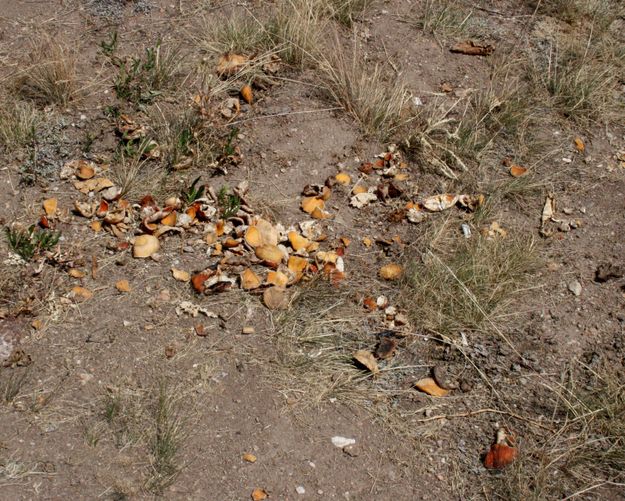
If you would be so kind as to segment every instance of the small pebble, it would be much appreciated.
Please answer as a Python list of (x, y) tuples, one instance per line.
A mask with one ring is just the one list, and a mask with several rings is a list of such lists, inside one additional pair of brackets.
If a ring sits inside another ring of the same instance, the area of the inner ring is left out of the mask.
[(472, 384), (465, 380), (462, 380), (460, 383), (460, 389), (465, 393), (467, 393), (471, 391), (472, 389)]
[(305, 494), (305, 488), (302, 486), (297, 486), (296, 488), (296, 492), (301, 495)]
[(568, 283), (568, 287), (569, 291), (573, 293), (576, 296), (580, 296), (582, 292), (582, 287), (579, 281), (578, 280), (574, 280)]

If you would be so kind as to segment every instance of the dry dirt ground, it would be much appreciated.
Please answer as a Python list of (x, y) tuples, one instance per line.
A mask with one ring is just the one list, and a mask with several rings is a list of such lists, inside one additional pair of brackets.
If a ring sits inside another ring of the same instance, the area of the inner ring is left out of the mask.
[[(259, 2), (124, 0), (57, 0), (42, 2), (0, 0), (0, 336), (0, 499), (384, 500), (445, 499), (625, 499), (625, 280), (625, 10), (620, 1), (286, 0)], [(158, 252), (138, 258), (143, 234), (160, 243)], [(354, 444), (337, 448), (332, 437), (354, 438)], [(464, 50), (482, 52), (476, 56), (449, 50), (465, 40)], [(414, 384), (433, 375), (425, 392)]]

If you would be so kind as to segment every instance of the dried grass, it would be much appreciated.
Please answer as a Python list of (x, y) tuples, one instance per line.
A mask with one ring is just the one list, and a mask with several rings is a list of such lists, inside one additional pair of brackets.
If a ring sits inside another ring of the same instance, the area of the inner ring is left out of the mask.
[(36, 130), (42, 120), (41, 115), (31, 103), (12, 100), (8, 100), (8, 102), (0, 104), (0, 145), (5, 151), (9, 153), (32, 144), (35, 139)]
[(399, 129), (406, 117), (409, 95), (403, 83), (392, 74), (390, 79), (387, 71), (376, 64), (371, 68), (364, 63), (362, 54), (354, 47), (350, 53), (341, 48), (337, 37), (334, 50), (319, 60), (320, 74), (323, 83), (333, 101), (344, 108), (360, 125), (364, 133), (378, 138), (382, 141), (386, 141)]
[(529, 68), (529, 76), (536, 86), (545, 90), (551, 98), (552, 105), (566, 117), (586, 125), (598, 121), (611, 121), (622, 116), (623, 104), (619, 98), (618, 90), (619, 80), (619, 68), (623, 68), (625, 53), (620, 45), (598, 40), (590, 33), (585, 41), (570, 38), (562, 39), (552, 43), (546, 56), (540, 57), (535, 54), (532, 58)]
[(229, 16), (217, 19), (213, 17), (202, 19), (200, 31), (192, 35), (200, 50), (212, 55), (218, 56), (228, 53), (241, 54), (250, 56), (263, 52), (269, 48), (271, 40), (264, 23), (249, 13), (242, 13), (238, 12)]
[(513, 308), (514, 301), (525, 288), (528, 280), (537, 264), (533, 240), (512, 236), (491, 238), (483, 237), (475, 230), (471, 239), (465, 239), (443, 225), (430, 240), (429, 248), (419, 256), (408, 256), (406, 264), (406, 280), (402, 290), (402, 297), (405, 307), (415, 324), (427, 332), (435, 334), (447, 339), (457, 339), (461, 333), (493, 332), (493, 325), (497, 326), (508, 320)]
[(79, 95), (79, 91), (76, 70), (77, 57), (75, 52), (66, 44), (48, 35), (43, 35), (39, 38), (31, 41), (26, 68), (20, 72), (15, 82), (15, 87), (17, 91), (23, 98), (31, 100), (42, 105), (49, 105), (53, 104), (65, 106)]
[(465, 3), (455, 0), (427, 0), (421, 2), (415, 7), (411, 22), (424, 31), (435, 36), (441, 36), (448, 38), (461, 35), (466, 32), (473, 15), (473, 11), (465, 7)]
[(556, 430), (553, 434), (541, 437), (537, 445), (527, 444), (526, 449), (518, 462), (505, 475), (491, 480), (491, 486), (496, 495), (505, 499), (538, 501), (545, 499), (616, 499), (612, 496), (625, 488), (625, 387), (622, 382), (623, 374), (606, 365), (595, 371), (574, 360), (559, 385), (548, 385), (547, 389), (552, 396), (553, 409), (552, 414)]
[(313, 62), (320, 49), (321, 40), (326, 24), (323, 6), (319, 0), (280, 0), (273, 15), (266, 25), (266, 29), (271, 39), (274, 50), (278, 51), (283, 61), (295, 67), (302, 68)]
[(341, 24), (348, 27), (352, 26), (357, 17), (367, 10), (373, 0), (320, 0), (325, 6), (329, 17), (336, 20)]
[(350, 290), (338, 289), (323, 280), (317, 280), (302, 288), (287, 311), (276, 318), (278, 333), (276, 340), (276, 353), (271, 372), (271, 379), (288, 401), (304, 409), (318, 406), (332, 398), (359, 405), (371, 397), (367, 382), (371, 376), (354, 366), (353, 353), (372, 341), (362, 331), (363, 316), (360, 310), (349, 300)]

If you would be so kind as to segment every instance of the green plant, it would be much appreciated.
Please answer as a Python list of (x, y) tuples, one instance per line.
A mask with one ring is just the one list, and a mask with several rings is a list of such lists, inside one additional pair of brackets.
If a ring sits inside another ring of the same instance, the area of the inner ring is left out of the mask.
[(233, 127), (230, 131), (223, 149), (224, 153), (223, 156), (226, 158), (234, 156), (238, 153), (234, 142), (239, 132), (239, 128)]
[(227, 219), (236, 215), (241, 207), (241, 200), (239, 196), (230, 192), (229, 186), (225, 185), (218, 191), (218, 203), (220, 207), (223, 219)]
[(94, 133), (87, 131), (86, 131), (84, 135), (83, 139), (81, 143), (81, 149), (83, 153), (90, 153), (94, 142), (97, 137)]
[(154, 151), (159, 145), (154, 140), (147, 138), (137, 138), (131, 139), (124, 137), (122, 137), (119, 143), (115, 156), (117, 158), (125, 157), (130, 159), (135, 158), (140, 159), (143, 157), (150, 157), (150, 153)]
[(101, 50), (104, 55), (109, 57), (113, 56), (113, 55), (116, 50), (118, 43), (118, 35), (117, 31), (113, 31), (110, 35), (109, 40), (103, 40), (100, 44)]
[(47, 251), (56, 245), (60, 238), (60, 232), (38, 229), (35, 225), (31, 225), (28, 229), (14, 228), (5, 227), (5, 235), (9, 245), (12, 250), (26, 261), (31, 260), (37, 254), (42, 251)]
[(121, 111), (119, 107), (120, 106), (108, 105), (103, 108), (103, 113), (105, 117), (116, 119), (120, 117)]
[(213, 146), (212, 135), (212, 128), (206, 126), (199, 113), (194, 110), (188, 110), (183, 113), (177, 111), (163, 111), (159, 106), (154, 110), (150, 110), (150, 117), (155, 136), (161, 149), (161, 157), (167, 169), (171, 171), (179, 170), (189, 167), (199, 160), (206, 160), (210, 155), (210, 151)]
[(182, 198), (188, 205), (193, 204), (197, 200), (203, 197), (205, 192), (205, 185), (196, 186), (200, 180), (202, 176), (198, 176), (191, 184), (191, 185), (182, 192)]
[(163, 90), (172, 85), (172, 80), (179, 70), (181, 58), (178, 50), (163, 49), (160, 40), (155, 46), (146, 48), (144, 57), (135, 57), (125, 60), (112, 60), (118, 68), (118, 73), (112, 85), (118, 98), (137, 104), (148, 104), (161, 94)]
[(113, 393), (111, 394), (107, 394), (104, 400), (104, 412), (103, 410), (104, 417), (107, 423), (112, 424), (119, 415), (122, 409), (122, 402), (121, 397), (119, 393)]

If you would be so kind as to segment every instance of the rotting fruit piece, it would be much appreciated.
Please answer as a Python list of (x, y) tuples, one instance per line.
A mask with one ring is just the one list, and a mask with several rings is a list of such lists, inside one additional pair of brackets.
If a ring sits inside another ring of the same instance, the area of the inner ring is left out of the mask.
[(352, 357), (361, 365), (370, 371), (374, 376), (378, 376), (380, 372), (377, 362), (371, 352), (367, 350), (358, 350)]
[(518, 449), (510, 444), (510, 441), (504, 429), (500, 428), (497, 433), (496, 443), (492, 445), (484, 459), (484, 466), (488, 469), (502, 469), (510, 465), (516, 458), (518, 454)]
[(415, 383), (415, 387), (419, 390), (429, 395), (437, 397), (441, 397), (446, 396), (450, 391), (440, 387), (432, 377), (428, 377), (420, 380)]

